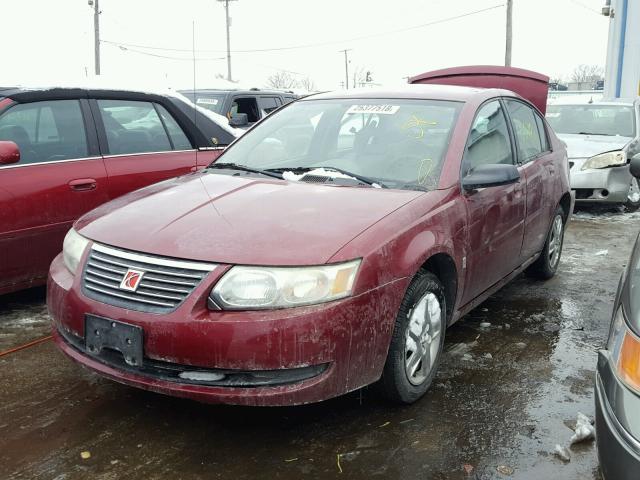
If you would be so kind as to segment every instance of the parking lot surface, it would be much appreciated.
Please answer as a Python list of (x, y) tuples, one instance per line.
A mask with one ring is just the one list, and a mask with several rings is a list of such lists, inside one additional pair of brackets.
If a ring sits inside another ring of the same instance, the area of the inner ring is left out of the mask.
[[(541, 282), (521, 276), (447, 331), (445, 358), (430, 392), (413, 406), (401, 407), (386, 404), (371, 387), (321, 404), (287, 408), (253, 408), (206, 405), (129, 388), (101, 378), (77, 366), (60, 354), (50, 340), (0, 358), (0, 479), (229, 479), (367, 478), (482, 479), (600, 479), (594, 442), (573, 446), (568, 464), (553, 455), (555, 444), (567, 446), (578, 411), (594, 417), (593, 384), (598, 349), (606, 340), (616, 286), (640, 226), (640, 213), (578, 211), (568, 229), (559, 272), (551, 281)], [(49, 335), (43, 288), (0, 297), (0, 352)]]

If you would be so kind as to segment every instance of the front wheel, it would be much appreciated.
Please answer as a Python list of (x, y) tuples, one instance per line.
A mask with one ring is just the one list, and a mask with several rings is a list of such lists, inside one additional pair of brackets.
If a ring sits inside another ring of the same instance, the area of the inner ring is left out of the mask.
[(558, 267), (562, 251), (564, 235), (564, 210), (559, 206), (554, 215), (551, 228), (549, 232), (543, 249), (538, 259), (529, 267), (527, 271), (542, 279), (551, 279), (555, 274)]
[(640, 187), (637, 177), (632, 177), (626, 203), (625, 204), (625, 210), (629, 212), (633, 212), (637, 211), (640, 207)]
[(414, 278), (408, 288), (398, 313), (387, 358), (379, 385), (384, 395), (393, 402), (408, 404), (413, 403), (425, 394), (432, 382), (437, 370), (443, 349), (446, 324), (446, 313), (444, 289), (437, 277), (430, 272), (420, 271)]

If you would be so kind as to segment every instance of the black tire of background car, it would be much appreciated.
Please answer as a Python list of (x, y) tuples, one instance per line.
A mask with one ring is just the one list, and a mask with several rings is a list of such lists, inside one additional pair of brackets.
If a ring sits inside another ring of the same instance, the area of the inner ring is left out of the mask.
[[(538, 259), (533, 264), (528, 267), (527, 272), (533, 276), (543, 280), (546, 280), (552, 278), (556, 272), (561, 259), (562, 250), (564, 238), (566, 222), (566, 216), (562, 207), (558, 206), (552, 220), (551, 224), (544, 247)], [(550, 263), (549, 253), (550, 243), (554, 221), (559, 215), (562, 219), (563, 223), (562, 233), (561, 236), (559, 257), (557, 262), (554, 267)]]
[[(637, 211), (640, 207), (640, 199), (636, 202), (632, 202), (632, 201), (628, 199), (624, 206), (625, 211), (629, 212), (633, 212)], [(634, 180), (640, 184), (640, 181), (634, 178), (631, 179), (632, 183)]]
[[(421, 269), (412, 280), (405, 294), (398, 312), (390, 345), (382, 376), (377, 385), (382, 395), (392, 402), (400, 404), (411, 404), (423, 396), (429, 388), (437, 371), (442, 355), (446, 328), (447, 324), (446, 317), (446, 309), (444, 289), (441, 283), (433, 273)], [(428, 292), (435, 294), (441, 305), (442, 322), (439, 349), (435, 363), (430, 373), (420, 385), (414, 385), (409, 382), (405, 368), (405, 352), (406, 332), (409, 327), (409, 314), (416, 305)]]

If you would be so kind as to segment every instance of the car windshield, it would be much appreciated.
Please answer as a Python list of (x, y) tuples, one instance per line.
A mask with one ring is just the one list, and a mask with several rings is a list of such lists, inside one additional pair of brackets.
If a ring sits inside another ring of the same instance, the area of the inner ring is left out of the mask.
[(561, 134), (591, 134), (595, 135), (635, 137), (635, 124), (633, 107), (622, 105), (548, 105), (546, 117), (555, 132)]
[(193, 102), (198, 106), (214, 112), (218, 114), (224, 114), (222, 111), (224, 103), (225, 94), (218, 94), (195, 92), (195, 94), (192, 92), (182, 92), (182, 94), (186, 96)]
[(276, 171), (292, 181), (302, 177), (301, 173), (314, 170), (315, 175), (341, 171), (348, 178), (358, 177), (378, 182), (375, 186), (424, 190), (436, 188), (453, 127), (462, 103), (449, 101), (402, 99), (334, 99), (300, 101), (273, 114), (265, 121), (256, 126), (224, 153), (216, 163), (218, 169), (225, 164), (233, 164), (264, 171)]

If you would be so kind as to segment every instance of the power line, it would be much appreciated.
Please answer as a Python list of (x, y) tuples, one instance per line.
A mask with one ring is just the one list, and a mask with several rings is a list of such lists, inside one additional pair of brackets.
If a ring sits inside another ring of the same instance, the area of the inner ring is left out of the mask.
[[(388, 31), (340, 40), (291, 46), (259, 49), (254, 49), (232, 50), (231, 53), (254, 53), (312, 48), (362, 40), (414, 30), (423, 28), (452, 21), (504, 7), (504, 3), (493, 6), (441, 19), (426, 23)], [(192, 52), (189, 49), (166, 48), (137, 44), (131, 44), (106, 40), (101, 40), (101, 42), (121, 46), (155, 50), (181, 52)], [(226, 53), (226, 50), (199, 50), (199, 52), (218, 53)]]
[[(133, 48), (109, 42), (109, 45), (119, 48), (122, 51), (130, 52), (153, 57), (174, 60), (188, 61), (190, 62), (194, 60), (194, 57), (181, 57), (164, 55), (147, 52)], [(212, 61), (225, 60), (227, 57), (195, 57), (196, 61)]]

